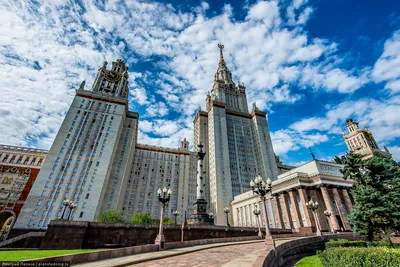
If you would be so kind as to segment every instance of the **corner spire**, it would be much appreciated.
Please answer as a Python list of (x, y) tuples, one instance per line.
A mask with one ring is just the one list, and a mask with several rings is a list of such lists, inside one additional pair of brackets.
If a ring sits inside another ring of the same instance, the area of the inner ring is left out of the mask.
[(226, 64), (223, 57), (223, 53), (222, 50), (224, 49), (224, 45), (222, 44), (218, 44), (218, 46), (220, 50), (220, 55), (219, 66), (226, 66)]

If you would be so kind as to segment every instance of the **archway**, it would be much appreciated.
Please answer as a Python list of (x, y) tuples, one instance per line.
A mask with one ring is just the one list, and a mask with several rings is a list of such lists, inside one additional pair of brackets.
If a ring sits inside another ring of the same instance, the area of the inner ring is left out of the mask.
[(15, 222), (16, 216), (15, 212), (11, 210), (2, 210), (4, 211), (0, 211), (0, 242), (6, 240), (8, 235), (10, 232)]

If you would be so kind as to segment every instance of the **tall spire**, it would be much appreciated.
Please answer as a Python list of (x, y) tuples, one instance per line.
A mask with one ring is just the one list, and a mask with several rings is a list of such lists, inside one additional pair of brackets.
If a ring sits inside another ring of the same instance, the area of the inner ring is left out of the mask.
[(220, 50), (220, 55), (219, 66), (226, 66), (226, 64), (223, 57), (223, 53), (222, 50), (224, 49), (224, 45), (222, 44), (218, 44), (218, 46)]

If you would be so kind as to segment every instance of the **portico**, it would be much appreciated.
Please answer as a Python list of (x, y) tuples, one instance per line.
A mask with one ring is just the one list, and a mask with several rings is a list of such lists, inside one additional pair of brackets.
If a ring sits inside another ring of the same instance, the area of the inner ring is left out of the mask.
[[(350, 197), (349, 192), (352, 186), (352, 181), (343, 179), (343, 175), (340, 171), (344, 165), (318, 160), (314, 160), (278, 176), (277, 180), (273, 181), (272, 186), (272, 192), (275, 210), (274, 211), (277, 225), (282, 225), (282, 228), (299, 230), (309, 228), (315, 226), (315, 222), (311, 212), (307, 209), (306, 204), (311, 198), (319, 203), (316, 214), (319, 219), (322, 231), (339, 231), (342, 229), (349, 232), (351, 228), (349, 221), (348, 216), (352, 208), (352, 201)], [(329, 218), (324, 215), (325, 210), (330, 211), (332, 215)], [(284, 223), (280, 223), (280, 218), (283, 218)]]

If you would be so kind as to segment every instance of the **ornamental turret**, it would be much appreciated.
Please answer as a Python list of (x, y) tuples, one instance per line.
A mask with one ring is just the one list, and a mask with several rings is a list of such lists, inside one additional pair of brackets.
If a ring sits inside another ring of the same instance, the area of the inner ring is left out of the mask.
[[(128, 68), (122, 59), (118, 59), (112, 63), (111, 69), (107, 69), (108, 62), (106, 61), (104, 62), (102, 67), (99, 69), (92, 87), (91, 91), (102, 95), (120, 98), (127, 100), (128, 96), (128, 79), (129, 77), (128, 72)], [(83, 88), (78, 89), (83, 91)]]
[(232, 78), (232, 74), (228, 68), (224, 59), (223, 53), (224, 45), (218, 43), (218, 47), (220, 50), (220, 56), (217, 70), (214, 76), (214, 80), (213, 87), (210, 94), (207, 97), (207, 106), (212, 106), (212, 102), (219, 103), (226, 106), (226, 108), (244, 113), (248, 113), (247, 99), (246, 94), (246, 87), (240, 81), (236, 85)]
[(381, 151), (371, 131), (365, 125), (364, 130), (359, 128), (359, 124), (351, 119), (346, 119), (347, 125), (348, 134), (344, 130), (343, 133), (344, 139), (348, 148), (351, 153), (359, 154), (365, 159), (372, 157), (374, 153), (379, 153), (388, 156), (392, 155), (387, 151)]

